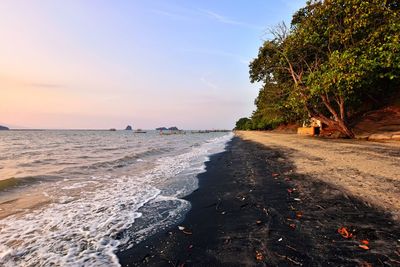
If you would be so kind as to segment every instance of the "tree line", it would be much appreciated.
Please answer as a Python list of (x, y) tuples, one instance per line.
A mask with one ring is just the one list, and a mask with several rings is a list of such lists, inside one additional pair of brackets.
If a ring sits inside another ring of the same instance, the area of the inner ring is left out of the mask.
[(240, 118), (236, 124), (236, 130), (272, 129), (281, 124), (302, 122), (314, 117), (330, 128), (339, 131), (346, 137), (353, 138), (352, 124), (357, 116), (370, 110), (381, 107), (399, 94), (400, 82), (400, 0), (312, 0), (294, 14), (290, 26), (282, 23), (271, 30), (272, 38), (264, 42), (260, 48), (257, 56), (250, 64), (250, 82), (261, 84), (258, 96), (255, 100), (256, 109), (250, 118)]

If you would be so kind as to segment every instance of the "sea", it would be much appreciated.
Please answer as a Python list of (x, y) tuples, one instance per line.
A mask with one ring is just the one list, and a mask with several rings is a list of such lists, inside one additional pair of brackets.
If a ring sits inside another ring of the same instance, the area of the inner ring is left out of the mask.
[(232, 133), (220, 132), (161, 135), (156, 131), (149, 131), (145, 133), (135, 133), (131, 131), (109, 131), (55, 130), (33, 131), (0, 131), (0, 266), (120, 266), (116, 253), (131, 247), (161, 230), (166, 229), (180, 222), (190, 208), (190, 203), (182, 198), (195, 190), (198, 186), (197, 175), (205, 171), (205, 162), (209, 160), (210, 155), (224, 151), (227, 143), (232, 137)]

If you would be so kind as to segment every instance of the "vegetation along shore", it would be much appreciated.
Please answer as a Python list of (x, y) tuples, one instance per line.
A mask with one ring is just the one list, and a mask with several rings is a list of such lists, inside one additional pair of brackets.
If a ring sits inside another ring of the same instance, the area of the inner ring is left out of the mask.
[[(250, 63), (250, 77), (251, 81), (262, 85), (255, 103), (257, 107), (250, 118), (241, 118), (236, 125), (237, 130), (265, 130), (275, 128), (282, 124), (303, 124), (313, 118), (319, 120), (325, 127), (337, 132), (343, 137), (352, 138), (356, 137), (355, 128), (365, 114), (374, 110), (390, 107), (399, 107), (400, 103), (400, 2), (395, 0), (373, 0), (369, 1), (355, 0), (332, 0), (328, 1), (308, 1), (306, 6), (295, 13), (289, 26), (282, 24), (272, 29), (273, 38), (265, 41), (259, 50), (258, 56)], [(399, 124), (390, 130), (400, 132)], [(396, 120), (400, 120), (399, 113)]]

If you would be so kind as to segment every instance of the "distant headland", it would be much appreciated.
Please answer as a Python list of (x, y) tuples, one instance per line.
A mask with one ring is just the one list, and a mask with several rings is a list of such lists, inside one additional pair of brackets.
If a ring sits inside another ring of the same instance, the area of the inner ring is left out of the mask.
[(179, 130), (177, 127), (173, 126), (174, 127), (168, 127), (170, 128), (165, 127), (161, 127), (155, 129), (158, 131), (163, 131), (170, 130), (174, 131)]
[(0, 130), (11, 130), (7, 127), (5, 126), (1, 126), (0, 124)]

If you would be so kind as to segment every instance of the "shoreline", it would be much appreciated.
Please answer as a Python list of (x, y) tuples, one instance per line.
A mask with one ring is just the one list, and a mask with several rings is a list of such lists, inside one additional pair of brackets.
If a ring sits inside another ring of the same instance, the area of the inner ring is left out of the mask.
[[(270, 147), (236, 136), (230, 141), (225, 152), (212, 155), (206, 165), (206, 172), (198, 175), (199, 188), (184, 199), (191, 201), (192, 207), (180, 224), (153, 236), (128, 250), (117, 253), (122, 266), (286, 266), (311, 266), (342, 265), (363, 266), (385, 264), (390, 267), (400, 264), (400, 225), (388, 210), (370, 204), (335, 185), (297, 172), (296, 164), (291, 155), (284, 149)], [(346, 239), (337, 232), (340, 227), (346, 227), (353, 235), (352, 239)], [(369, 245), (368, 251), (359, 247), (361, 240), (368, 240)]]

